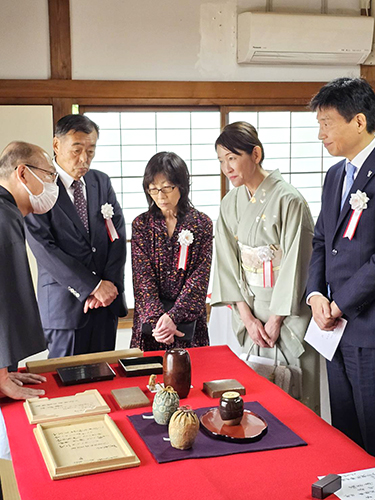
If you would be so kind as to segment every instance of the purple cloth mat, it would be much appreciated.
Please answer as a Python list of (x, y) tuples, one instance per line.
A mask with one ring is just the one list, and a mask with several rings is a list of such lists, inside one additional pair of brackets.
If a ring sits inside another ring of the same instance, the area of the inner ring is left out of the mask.
[[(178, 450), (172, 447), (169, 441), (164, 441), (162, 437), (168, 437), (168, 426), (160, 425), (149, 419), (143, 419), (141, 415), (128, 416), (128, 417), (158, 463), (163, 463), (180, 460), (195, 458), (201, 458), (219, 456), (256, 451), (262, 451), (267, 450), (301, 446), (308, 444), (268, 411), (259, 402), (250, 402), (243, 404), (245, 408), (252, 411), (265, 419), (268, 425), (268, 432), (258, 441), (246, 443), (237, 443), (229, 442), (208, 436), (204, 431), (200, 430), (193, 446), (190, 450)], [(211, 407), (206, 407), (195, 410), (199, 417)], [(145, 413), (145, 415), (152, 415), (152, 413)]]

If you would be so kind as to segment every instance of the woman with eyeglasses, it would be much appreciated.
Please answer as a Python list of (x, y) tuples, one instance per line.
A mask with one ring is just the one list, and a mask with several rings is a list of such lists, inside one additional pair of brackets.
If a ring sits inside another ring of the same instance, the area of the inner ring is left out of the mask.
[[(234, 187), (222, 200), (215, 236), (216, 257), (211, 305), (230, 305), (232, 310), (232, 327), (244, 352), (275, 360), (275, 354), (278, 360), (290, 365), (290, 370), (300, 378), (300, 371), (292, 367), (302, 368), (302, 401), (315, 411), (319, 413), (319, 357), (314, 349), (302, 341), (312, 313), (304, 300), (309, 261), (312, 251), (313, 221), (307, 203), (296, 189), (285, 181), (278, 170), (268, 171), (263, 168), (264, 150), (255, 128), (247, 122), (236, 122), (226, 126), (216, 141), (215, 146), (222, 171)], [(256, 361), (262, 364), (262, 358)]]
[(208, 337), (206, 307), (206, 297), (209, 279), (212, 253), (212, 221), (208, 216), (194, 208), (189, 199), (189, 173), (185, 162), (177, 155), (171, 152), (159, 152), (151, 158), (146, 167), (143, 180), (143, 187), (149, 207), (148, 211), (138, 216), (132, 223), (132, 267), (135, 304), (131, 347), (139, 347), (143, 350), (162, 350), (174, 347), (192, 347), (208, 345)]

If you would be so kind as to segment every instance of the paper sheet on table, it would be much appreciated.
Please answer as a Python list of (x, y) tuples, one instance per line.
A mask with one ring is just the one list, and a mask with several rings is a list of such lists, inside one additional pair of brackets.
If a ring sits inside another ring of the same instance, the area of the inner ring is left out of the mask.
[(342, 488), (334, 493), (341, 500), (375, 500), (375, 468), (370, 469), (362, 470), (350, 473), (340, 474), (342, 481)]
[(309, 325), (305, 335), (305, 341), (309, 343), (313, 347), (328, 360), (331, 361), (344, 332), (347, 322), (344, 318), (340, 318), (337, 326), (334, 330), (330, 331), (321, 330), (318, 326), (313, 318), (312, 318)]

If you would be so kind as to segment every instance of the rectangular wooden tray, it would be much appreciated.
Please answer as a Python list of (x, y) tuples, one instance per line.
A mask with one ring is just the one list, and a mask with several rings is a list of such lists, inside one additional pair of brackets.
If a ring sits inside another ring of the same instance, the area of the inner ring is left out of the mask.
[(34, 433), (50, 475), (53, 480), (125, 468), (134, 467), (140, 465), (140, 461), (112, 419), (107, 415), (96, 416), (38, 424), (34, 431)]
[(93, 389), (70, 396), (51, 398), (34, 398), (26, 400), (24, 404), (25, 411), (30, 424), (34, 424), (66, 419), (76, 417), (81, 417), (102, 414), (110, 412), (110, 408), (97, 390)]
[(113, 363), (118, 362), (119, 358), (136, 357), (142, 357), (144, 352), (137, 348), (130, 348), (130, 349), (110, 351), (106, 351), (95, 353), (77, 355), (60, 358), (52, 358), (45, 360), (41, 360), (26, 362), (27, 371), (31, 373), (43, 373), (55, 371), (57, 368), (76, 365), (102, 362)]
[(127, 377), (141, 376), (155, 374), (163, 374), (163, 356), (149, 356), (151, 357), (133, 358), (119, 359), (119, 364), (123, 369)]

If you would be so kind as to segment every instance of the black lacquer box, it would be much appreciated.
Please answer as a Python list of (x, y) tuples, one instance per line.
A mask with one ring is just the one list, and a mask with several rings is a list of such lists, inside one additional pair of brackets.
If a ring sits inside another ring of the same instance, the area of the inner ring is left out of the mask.
[(108, 363), (104, 362), (74, 366), (59, 368), (58, 367), (57, 372), (61, 380), (64, 385), (72, 385), (77, 384), (94, 382), (108, 380), (112, 380), (116, 375)]

